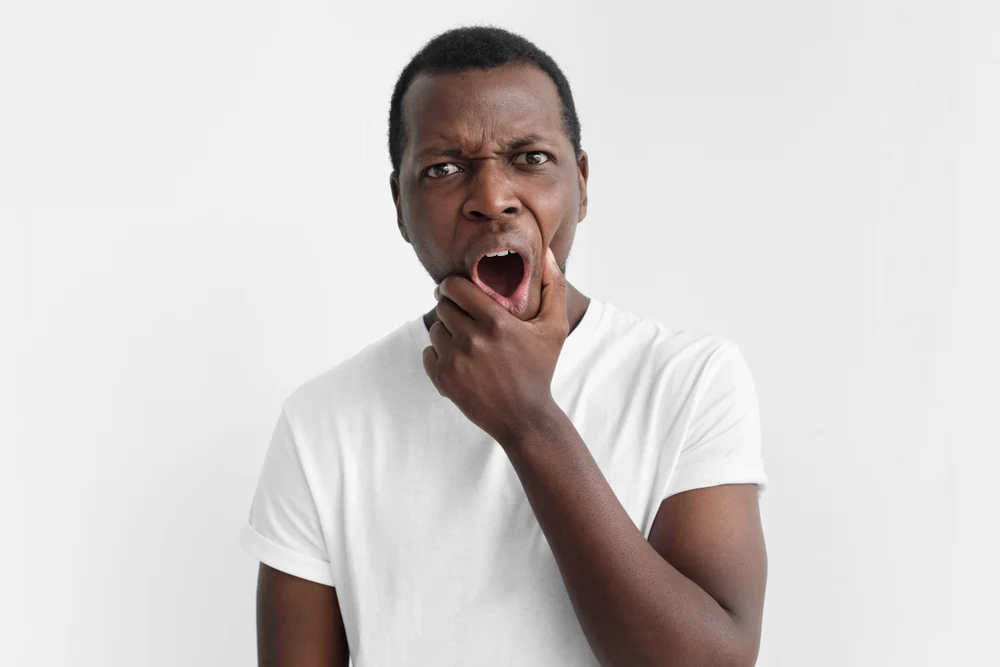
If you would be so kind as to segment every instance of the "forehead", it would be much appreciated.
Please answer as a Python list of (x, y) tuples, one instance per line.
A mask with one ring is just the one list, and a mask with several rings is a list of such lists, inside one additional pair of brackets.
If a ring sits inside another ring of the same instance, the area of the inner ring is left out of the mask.
[(474, 150), (532, 134), (539, 135), (551, 141), (569, 141), (565, 134), (562, 118), (562, 105), (555, 84), (547, 74), (535, 66), (517, 64), (490, 69), (417, 75), (404, 96), (402, 112), (407, 132), (406, 154), (414, 154), (427, 144), (445, 143)]

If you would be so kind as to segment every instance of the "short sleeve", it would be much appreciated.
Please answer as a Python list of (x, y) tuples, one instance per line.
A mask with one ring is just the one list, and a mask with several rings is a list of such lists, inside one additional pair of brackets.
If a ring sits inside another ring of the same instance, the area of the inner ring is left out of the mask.
[(273, 433), (251, 505), (248, 522), (244, 524), (238, 538), (240, 545), (252, 556), (274, 568), (298, 577), (329, 586), (334, 585), (320, 521), (304, 469), (301, 456), (285, 411), (282, 410)]
[(668, 483), (666, 497), (689, 490), (727, 484), (741, 484), (752, 483), (758, 485), (758, 498), (762, 495), (768, 483), (763, 464), (759, 408), (756, 387), (748, 367), (738, 347), (726, 338), (723, 343), (711, 353), (692, 389), (691, 415), (676, 467)]

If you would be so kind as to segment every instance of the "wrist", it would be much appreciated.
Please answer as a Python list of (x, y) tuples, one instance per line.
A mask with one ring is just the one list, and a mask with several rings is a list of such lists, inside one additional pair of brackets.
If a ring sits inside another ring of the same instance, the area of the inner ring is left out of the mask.
[(570, 423), (568, 417), (550, 396), (524, 413), (501, 444), (505, 450), (519, 452), (532, 447), (559, 440), (561, 434)]

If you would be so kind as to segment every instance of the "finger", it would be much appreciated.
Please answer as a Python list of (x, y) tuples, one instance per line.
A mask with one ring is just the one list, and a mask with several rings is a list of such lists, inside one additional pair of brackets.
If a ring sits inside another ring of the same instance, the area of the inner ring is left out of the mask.
[(448, 298), (475, 320), (500, 317), (509, 312), (497, 303), (471, 281), (462, 276), (454, 275), (447, 277), (439, 284), (438, 289), (441, 296)]
[(452, 335), (444, 324), (440, 321), (436, 321), (431, 326), (429, 330), (429, 336), (434, 350), (437, 352), (439, 359), (449, 347), (451, 341)]
[(424, 347), (422, 354), (423, 366), (426, 374), (440, 394), (440, 388), (438, 385), (438, 355), (433, 346)]
[(442, 297), (438, 302), (435, 310), (438, 318), (447, 328), (453, 335), (462, 331), (466, 331), (472, 326), (474, 321), (470, 315), (462, 309), (449, 298)]
[(566, 302), (567, 286), (565, 276), (559, 268), (550, 246), (546, 253), (546, 259), (541, 278), (541, 303), (539, 313), (536, 318), (545, 321), (567, 321)]

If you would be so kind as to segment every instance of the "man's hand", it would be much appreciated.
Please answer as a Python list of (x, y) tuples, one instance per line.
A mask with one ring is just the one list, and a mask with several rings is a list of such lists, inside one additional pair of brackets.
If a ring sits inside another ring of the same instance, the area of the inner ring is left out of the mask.
[(551, 382), (558, 357), (569, 331), (566, 303), (566, 280), (556, 263), (551, 249), (547, 249), (547, 257), (542, 275), (541, 304), (537, 317), (523, 322), (495, 302), (473, 283), (461, 276), (448, 276), (435, 290), (437, 320), (429, 330), (432, 345), (423, 350), (423, 362), (426, 373), (441, 395), (450, 399), (468, 418), (505, 447), (514, 444), (521, 434), (543, 426), (554, 410), (559, 410), (551, 395)]

